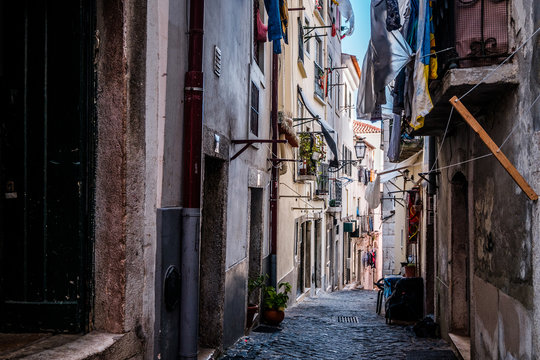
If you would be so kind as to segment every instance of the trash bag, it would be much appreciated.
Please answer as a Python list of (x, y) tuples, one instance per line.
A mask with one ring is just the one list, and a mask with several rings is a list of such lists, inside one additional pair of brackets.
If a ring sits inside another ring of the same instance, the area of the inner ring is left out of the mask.
[(417, 337), (424, 338), (436, 338), (440, 337), (439, 326), (433, 320), (432, 316), (426, 316), (425, 318), (418, 322), (413, 326), (413, 330)]
[(398, 281), (392, 294), (387, 300), (385, 304), (385, 316), (388, 323), (394, 320), (412, 321), (420, 319), (423, 315), (423, 279), (419, 277), (420, 278), (403, 278)]

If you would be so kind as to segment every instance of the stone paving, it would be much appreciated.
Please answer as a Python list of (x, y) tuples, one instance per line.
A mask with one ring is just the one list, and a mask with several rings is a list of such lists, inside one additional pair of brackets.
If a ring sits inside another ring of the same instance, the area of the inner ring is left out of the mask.
[[(376, 292), (364, 290), (351, 290), (329, 293), (322, 293), (315, 297), (308, 298), (296, 305), (287, 309), (285, 319), (281, 325), (281, 331), (272, 333), (252, 332), (225, 351), (222, 360), (243, 359), (323, 359), (327, 360), (338, 359), (416, 359), (412, 353), (419, 350), (448, 350), (449, 346), (443, 339), (429, 339), (416, 337), (410, 326), (396, 325), (386, 325), (384, 316), (375, 314)], [(338, 316), (354, 317), (358, 318), (358, 323), (338, 322)], [(444, 357), (434, 357), (420, 356), (426, 359), (439, 359)]]

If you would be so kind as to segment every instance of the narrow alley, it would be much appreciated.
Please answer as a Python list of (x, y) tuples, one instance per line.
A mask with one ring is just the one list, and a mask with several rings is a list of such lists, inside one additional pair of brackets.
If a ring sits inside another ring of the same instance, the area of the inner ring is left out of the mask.
[(317, 296), (308, 298), (287, 310), (285, 318), (278, 331), (262, 325), (261, 332), (253, 331), (247, 336), (240, 338), (237, 343), (226, 351), (221, 360), (244, 359), (397, 359), (413, 360), (418, 359), (456, 359), (445, 341), (440, 339), (419, 338), (415, 336), (411, 326), (397, 325), (386, 325), (384, 316), (375, 314), (376, 292), (365, 290), (345, 290), (331, 293), (322, 293)]

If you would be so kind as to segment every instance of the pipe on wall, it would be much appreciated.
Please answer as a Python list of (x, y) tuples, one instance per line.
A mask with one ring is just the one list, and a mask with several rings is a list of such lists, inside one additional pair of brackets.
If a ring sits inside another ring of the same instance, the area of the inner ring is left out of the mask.
[(271, 268), (270, 281), (273, 286), (277, 286), (277, 242), (278, 220), (278, 202), (279, 180), (279, 170), (277, 164), (278, 145), (276, 141), (278, 138), (278, 76), (278, 54), (274, 53), (272, 55), (271, 107), (271, 117), (272, 139), (274, 141), (272, 144), (272, 160), (271, 183), (270, 202), (271, 224), (270, 228), (271, 234), (271, 246), (270, 250), (271, 258)]
[(200, 225), (200, 207), (202, 135), (203, 105), (203, 77), (202, 66), (203, 44), (204, 0), (190, 0), (188, 64), (188, 69), (185, 78), (184, 128), (183, 149), (182, 203), (181, 262), (180, 326), (179, 351), (180, 359), (196, 359), (198, 351), (199, 291), (199, 257)]

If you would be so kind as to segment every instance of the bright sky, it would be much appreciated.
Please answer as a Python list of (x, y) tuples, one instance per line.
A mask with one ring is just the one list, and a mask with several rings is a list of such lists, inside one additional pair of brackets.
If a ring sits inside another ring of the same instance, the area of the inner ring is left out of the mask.
[[(355, 28), (352, 36), (344, 37), (342, 44), (342, 52), (356, 56), (360, 67), (362, 67), (363, 61), (367, 48), (369, 42), (371, 29), (370, 28), (370, 8), (371, 0), (350, 0), (351, 4), (352, 4), (355, 18)], [(380, 122), (361, 121), (370, 124), (380, 127)], [(354, 102), (356, 105), (356, 94), (355, 96)]]
[(355, 26), (354, 33), (350, 36), (344, 38), (342, 44), (342, 51), (348, 54), (355, 55), (357, 58), (360, 66), (362, 66), (363, 61), (370, 37), (370, 0), (350, 0), (351, 4), (352, 4), (355, 18)]

